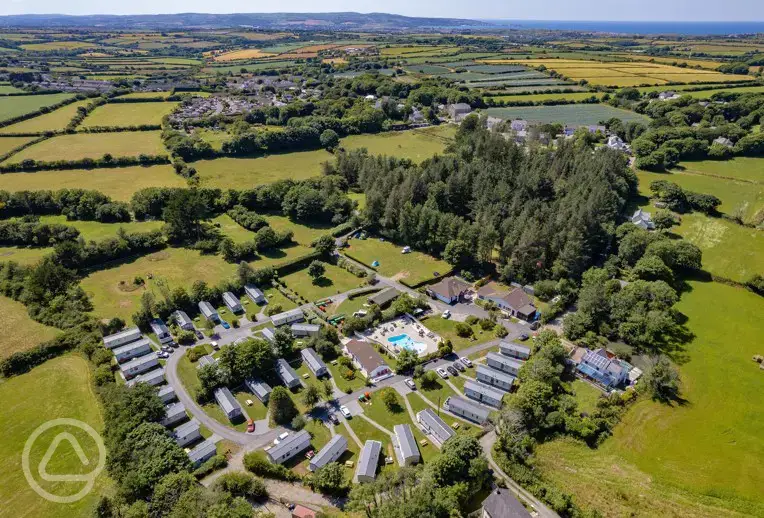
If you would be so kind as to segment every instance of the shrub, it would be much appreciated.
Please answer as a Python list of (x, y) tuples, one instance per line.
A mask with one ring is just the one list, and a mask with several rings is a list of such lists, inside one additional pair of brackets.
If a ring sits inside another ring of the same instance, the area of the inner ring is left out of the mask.
[(480, 326), (485, 332), (494, 328), (495, 324), (496, 323), (491, 320), (486, 318), (487, 319), (481, 319), (480, 322)]
[(301, 430), (305, 427), (307, 423), (305, 417), (302, 415), (297, 415), (292, 419), (291, 426), (294, 430)]
[(281, 305), (277, 303), (278, 304), (268, 304), (265, 310), (265, 314), (270, 317), (271, 316), (282, 312), (282, 307)]
[(197, 345), (188, 351), (187, 355), (189, 359), (192, 363), (197, 361), (203, 356), (207, 354), (207, 351), (204, 345)]
[(271, 463), (265, 458), (263, 453), (259, 451), (248, 452), (244, 457), (243, 464), (246, 469), (254, 474), (267, 478), (282, 480), (291, 482), (300, 480), (300, 476), (281, 465)]
[(233, 320), (232, 318), (231, 324), (234, 328), (238, 328), (240, 327), (240, 323), (238, 318), (234, 318)]
[(506, 328), (502, 325), (498, 325), (497, 327), (496, 325), (496, 336), (499, 338), (505, 338), (508, 334), (508, 332)]
[(215, 488), (227, 492), (236, 497), (243, 497), (248, 499), (263, 500), (268, 497), (267, 489), (263, 481), (249, 473), (243, 472), (232, 472), (221, 475), (214, 483)]
[(226, 458), (222, 455), (216, 455), (205, 462), (194, 471), (193, 475), (197, 478), (203, 478), (209, 474), (220, 469), (227, 467), (228, 463)]
[(455, 327), (456, 332), (459, 337), (466, 338), (473, 336), (473, 332), (470, 326), (462, 322), (457, 322)]
[(188, 345), (192, 343), (196, 340), (196, 336), (193, 331), (185, 330), (181, 330), (176, 334), (178, 343), (184, 345)]
[(465, 319), (466, 324), (470, 325), (471, 326), (475, 325), (478, 323), (479, 319), (477, 316), (471, 315)]

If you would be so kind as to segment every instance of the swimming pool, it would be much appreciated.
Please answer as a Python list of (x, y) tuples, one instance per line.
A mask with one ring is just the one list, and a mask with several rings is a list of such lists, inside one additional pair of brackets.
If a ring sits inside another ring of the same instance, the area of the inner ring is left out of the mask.
[(390, 344), (401, 347), (407, 350), (413, 351), (417, 353), (417, 354), (421, 354), (425, 352), (427, 348), (426, 344), (419, 342), (414, 341), (408, 334), (403, 334), (399, 335), (393, 336), (387, 339)]

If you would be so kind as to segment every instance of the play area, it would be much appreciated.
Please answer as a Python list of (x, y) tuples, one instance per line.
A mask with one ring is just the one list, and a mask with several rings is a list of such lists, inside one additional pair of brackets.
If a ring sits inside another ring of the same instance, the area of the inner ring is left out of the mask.
[(382, 344), (392, 353), (397, 355), (404, 349), (412, 351), (421, 357), (437, 351), (440, 337), (428, 329), (418, 321), (407, 315), (403, 315), (397, 319), (383, 323), (374, 329), (370, 338)]

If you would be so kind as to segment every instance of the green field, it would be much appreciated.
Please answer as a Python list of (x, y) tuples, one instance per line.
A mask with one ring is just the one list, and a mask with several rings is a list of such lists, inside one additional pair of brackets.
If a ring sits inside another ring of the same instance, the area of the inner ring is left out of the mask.
[(346, 250), (346, 254), (369, 267), (375, 261), (379, 261), (380, 266), (374, 269), (384, 276), (405, 282), (410, 285), (415, 285), (433, 278), (435, 271), (442, 275), (452, 270), (451, 266), (446, 262), (420, 252), (414, 251), (408, 254), (401, 254), (402, 247), (387, 241), (381, 241), (376, 238), (370, 238), (365, 240), (355, 239), (348, 241), (349, 246)]
[(129, 201), (135, 191), (149, 187), (186, 187), (186, 182), (183, 178), (175, 173), (170, 165), (159, 165), (147, 167), (138, 166), (121, 168), (108, 168), (89, 170), (63, 170), (41, 171), (30, 173), (12, 173), (0, 174), (0, 189), (12, 192), (27, 190), (56, 190), (68, 188), (84, 188), (96, 190), (116, 200)]
[(342, 147), (349, 150), (361, 148), (366, 148), (372, 155), (386, 155), (410, 159), (415, 162), (421, 162), (437, 154), (442, 154), (455, 135), (455, 126), (445, 125), (417, 130), (372, 134), (354, 135), (344, 138), (341, 142)]
[(81, 126), (83, 128), (100, 127), (125, 127), (145, 125), (161, 125), (162, 118), (172, 112), (179, 103), (175, 102), (148, 102), (144, 103), (136, 102), (129, 103), (111, 103), (100, 106), (94, 110), (86, 117)]
[(254, 241), (255, 233), (243, 227), (234, 221), (231, 217), (226, 214), (221, 214), (221, 215), (213, 219), (212, 222), (220, 231), (235, 242), (240, 243)]
[(764, 184), (764, 158), (737, 157), (731, 160), (719, 161), (712, 160), (692, 162), (682, 162), (680, 165), (688, 172), (733, 179), (744, 180)]
[(104, 223), (92, 221), (67, 221), (65, 216), (40, 216), (40, 222), (45, 223), (53, 223), (62, 224), (74, 227), (80, 231), (81, 237), (87, 241), (100, 241), (109, 238), (116, 237), (119, 230), (121, 228), (130, 233), (137, 232), (146, 232), (161, 229), (163, 222), (159, 221), (137, 221), (117, 223)]
[(545, 123), (559, 123), (575, 125), (585, 125), (596, 124), (614, 117), (625, 121), (648, 122), (648, 117), (630, 111), (599, 104), (578, 104), (574, 105), (491, 108), (486, 110), (487, 115), (505, 119), (523, 119)]
[(134, 92), (119, 96), (119, 99), (148, 99), (161, 98), (165, 99), (170, 96), (172, 92), (168, 91), (156, 92)]
[(39, 110), (40, 108), (47, 107), (57, 104), (65, 100), (73, 98), (73, 94), (60, 93), (56, 94), (49, 94), (22, 96), (12, 96), (0, 97), (0, 121), (11, 119)]
[(580, 101), (594, 97), (601, 99), (604, 94), (592, 92), (571, 92), (567, 93), (548, 93), (520, 95), (497, 96), (485, 99), (493, 99), (494, 101), (517, 102), (540, 102), (552, 100), (559, 100)]
[(259, 158), (222, 158), (211, 160), (194, 161), (193, 165), (197, 170), (203, 186), (210, 187), (245, 189), (286, 179), (301, 180), (321, 175), (321, 163), (332, 160), (332, 155), (323, 150), (272, 155)]
[[(103, 423), (97, 399), (92, 389), (88, 362), (77, 356), (70, 355), (50, 360), (26, 374), (0, 382), (0, 397), (4, 403), (0, 407), (0, 420), (3, 424), (3, 439), (0, 443), (0, 461), (4, 467), (0, 475), (0, 499), (3, 503), (0, 516), (32, 517), (39, 516), (57, 517), (88, 516), (99, 497), (110, 484), (104, 473), (98, 477), (93, 491), (77, 502), (69, 504), (52, 503), (35, 493), (26, 481), (21, 465), (22, 453), (26, 441), (37, 427), (50, 420), (58, 418), (72, 418), (85, 422), (100, 432)], [(81, 430), (71, 427), (54, 427), (41, 435), (35, 442), (30, 454), (30, 465), (36, 481), (45, 489), (63, 496), (75, 494), (83, 487), (83, 483), (63, 482), (46, 482), (39, 477), (36, 469), (57, 434), (65, 431), (74, 435), (91, 465), (84, 467), (72, 448), (66, 442), (60, 443), (48, 465), (48, 473), (85, 474), (91, 472), (98, 460), (98, 450), (92, 438)]]
[(325, 275), (314, 283), (313, 279), (307, 274), (307, 268), (287, 275), (280, 279), (293, 291), (297, 293), (307, 300), (312, 302), (344, 292), (358, 287), (362, 284), (363, 280), (343, 269), (325, 262), (326, 270)]
[(12, 86), (13, 85), (0, 85), (0, 94), (19, 93), (23, 92), (24, 91), (20, 89)]
[(595, 451), (572, 441), (556, 441), (538, 448), (537, 456), (544, 475), (574, 494), (579, 503), (596, 507), (606, 516), (728, 516), (733, 515), (764, 516), (764, 443), (761, 439), (764, 421), (759, 397), (762, 373), (750, 357), (762, 353), (761, 338), (764, 334), (764, 299), (744, 290), (720, 284), (693, 281), (676, 308), (689, 318), (688, 327), (696, 336), (686, 349), (689, 360), (680, 367), (683, 383), (682, 396), (688, 403), (677, 406), (668, 406), (647, 400), (640, 401), (629, 410), (612, 437)]
[(167, 153), (163, 145), (159, 131), (138, 131), (136, 132), (97, 133), (84, 133), (61, 135), (56, 136), (29, 147), (9, 158), (3, 163), (18, 163), (24, 160), (31, 159), (37, 161), (50, 162), (60, 160), (80, 160), (86, 158), (98, 159), (107, 154), (117, 157), (129, 156), (136, 157), (141, 154), (154, 155), (163, 155)]
[(0, 295), (0, 313), (4, 316), (0, 321), (0, 358), (3, 358), (15, 352), (28, 349), (53, 338), (58, 334), (59, 330), (35, 322), (29, 316), (25, 307), (20, 303)]
[(0, 155), (3, 155), (23, 145), (36, 139), (38, 137), (4, 137), (0, 139)]
[(50, 248), (29, 248), (7, 247), (0, 247), (0, 261), (13, 261), (23, 265), (33, 264), (40, 260), (43, 257), (51, 253), (54, 249)]
[(51, 112), (20, 122), (5, 127), (0, 129), (0, 134), (15, 133), (44, 133), (47, 131), (57, 131), (62, 130), (66, 127), (76, 114), (79, 107), (87, 106), (93, 100), (86, 100), (69, 104)]
[[(148, 290), (161, 297), (158, 285), (161, 279), (166, 282), (170, 289), (180, 286), (189, 289), (195, 280), (202, 280), (213, 286), (233, 275), (236, 266), (225, 262), (219, 256), (201, 255), (198, 251), (183, 249), (171, 248), (129, 261), (114, 267), (93, 272), (82, 280), (81, 285), (93, 302), (95, 314), (101, 317), (110, 318), (117, 316), (129, 320), (131, 316), (138, 308), (141, 295)], [(133, 281), (136, 276), (142, 276), (146, 283), (145, 287), (134, 289)], [(125, 287), (120, 285), (121, 280), (125, 282)]]

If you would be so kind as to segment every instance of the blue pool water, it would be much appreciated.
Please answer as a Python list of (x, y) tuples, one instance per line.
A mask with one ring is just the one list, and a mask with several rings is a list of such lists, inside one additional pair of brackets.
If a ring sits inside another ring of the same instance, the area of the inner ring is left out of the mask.
[(427, 347), (424, 343), (414, 341), (408, 334), (402, 334), (394, 336), (387, 338), (388, 342), (396, 346), (401, 347), (407, 350), (413, 351), (420, 354), (426, 351)]

